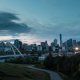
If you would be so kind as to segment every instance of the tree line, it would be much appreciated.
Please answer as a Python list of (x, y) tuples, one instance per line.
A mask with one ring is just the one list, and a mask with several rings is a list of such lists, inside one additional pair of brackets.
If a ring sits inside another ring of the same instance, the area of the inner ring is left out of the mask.
[(64, 74), (69, 76), (70, 80), (80, 80), (80, 54), (77, 54), (74, 56), (69, 57), (65, 56), (59, 57), (61, 56), (53, 57), (52, 56), (50, 52), (49, 55), (50, 56), (47, 56), (44, 62), (44, 65), (46, 69), (49, 69), (55, 71), (60, 72)]

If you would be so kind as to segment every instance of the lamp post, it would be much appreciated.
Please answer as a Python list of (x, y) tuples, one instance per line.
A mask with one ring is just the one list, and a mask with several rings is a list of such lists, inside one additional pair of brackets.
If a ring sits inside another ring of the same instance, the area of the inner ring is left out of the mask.
[(79, 49), (78, 47), (75, 47), (75, 53), (78, 53)]

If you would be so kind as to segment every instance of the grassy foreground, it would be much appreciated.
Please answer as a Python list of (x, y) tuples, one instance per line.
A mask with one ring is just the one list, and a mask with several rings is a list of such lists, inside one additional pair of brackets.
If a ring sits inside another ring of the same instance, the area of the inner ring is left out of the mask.
[(26, 68), (28, 67), (22, 67), (24, 66), (28, 66), (26, 65), (22, 65), (14, 64), (10, 64), (0, 63), (0, 80), (50, 80), (50, 75), (48, 73), (41, 71), (30, 69)]

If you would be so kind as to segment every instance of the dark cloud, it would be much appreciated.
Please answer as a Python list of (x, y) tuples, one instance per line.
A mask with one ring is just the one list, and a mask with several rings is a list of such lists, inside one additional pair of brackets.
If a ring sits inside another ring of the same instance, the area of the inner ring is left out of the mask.
[[(5, 12), (0, 12), (0, 32), (4, 34), (2, 35), (7, 35), (5, 34), (10, 35), (14, 35), (22, 33), (26, 33), (31, 32), (29, 31), (33, 28), (28, 27), (26, 24), (22, 23), (16, 23), (17, 20), (20, 20), (17, 16), (16, 14)], [(16, 22), (13, 21), (14, 19), (15, 21)]]

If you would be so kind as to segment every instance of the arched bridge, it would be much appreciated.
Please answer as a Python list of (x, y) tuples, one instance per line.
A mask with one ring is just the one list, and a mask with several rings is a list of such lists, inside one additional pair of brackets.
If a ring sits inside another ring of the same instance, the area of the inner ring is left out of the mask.
[(5, 41), (6, 42), (1, 41), (0, 44), (0, 60), (2, 58), (15, 57), (15, 58), (20, 56), (23, 57), (25, 56), (18, 50), (16, 46), (15, 46), (9, 42)]

